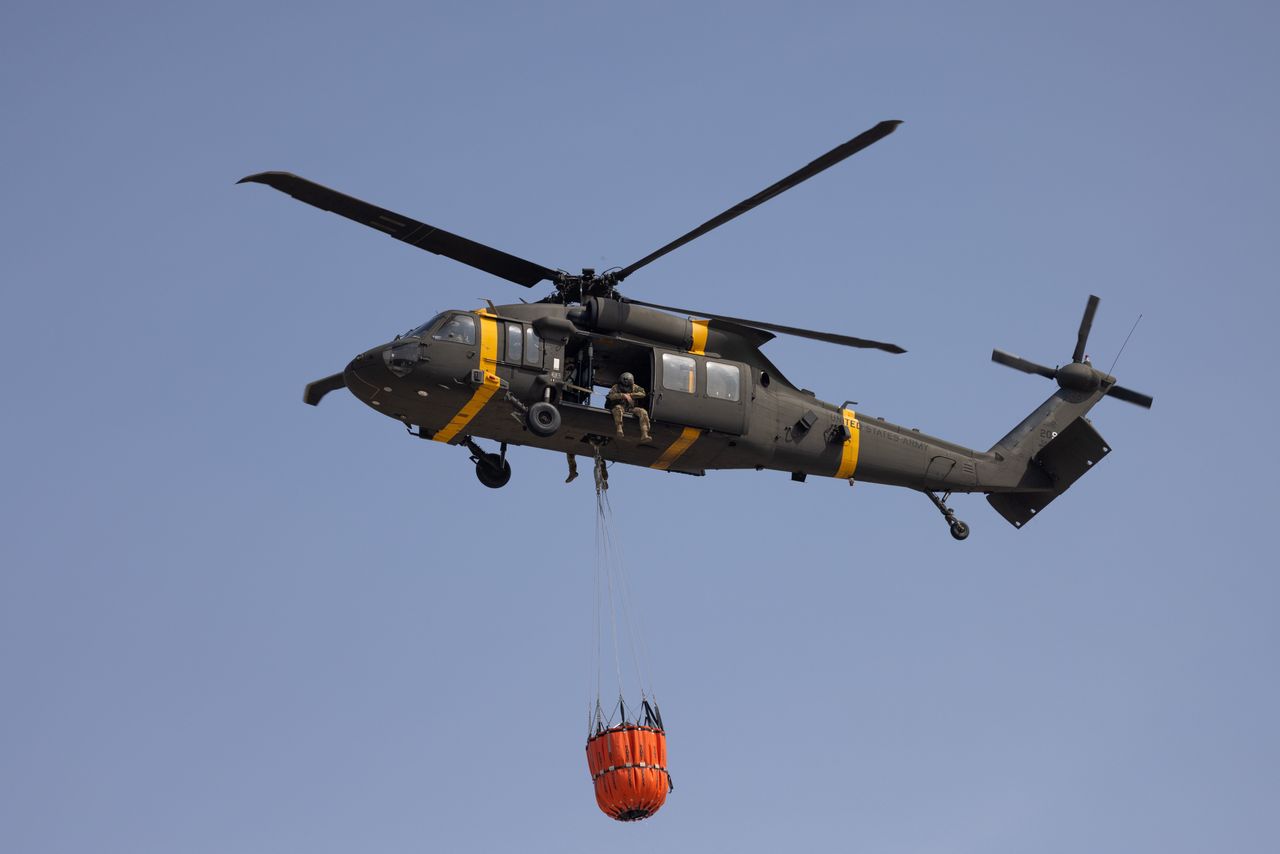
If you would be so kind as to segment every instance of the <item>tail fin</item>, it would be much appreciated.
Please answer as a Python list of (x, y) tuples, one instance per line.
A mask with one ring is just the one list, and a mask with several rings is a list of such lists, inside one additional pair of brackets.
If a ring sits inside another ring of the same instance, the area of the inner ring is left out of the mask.
[(1020, 371), (1055, 380), (1060, 389), (990, 450), (998, 462), (996, 476), (992, 479), (988, 502), (1009, 522), (1019, 529), (1111, 451), (1084, 415), (1100, 400), (1107, 395), (1150, 409), (1152, 397), (1115, 385), (1115, 378), (1093, 368), (1085, 352), (1099, 298), (1090, 295), (1080, 326), (1071, 362), (1054, 369), (999, 350), (993, 351), (992, 360)]
[(1029, 458), (1020, 456), (1006, 460), (1006, 464), (1023, 469), (1020, 481), (1040, 481), (1044, 486), (1034, 491), (989, 493), (986, 498), (995, 510), (1015, 527), (1020, 528), (1066, 490), (1110, 452), (1110, 448), (1086, 417), (1078, 416), (1062, 430), (1056, 433)]

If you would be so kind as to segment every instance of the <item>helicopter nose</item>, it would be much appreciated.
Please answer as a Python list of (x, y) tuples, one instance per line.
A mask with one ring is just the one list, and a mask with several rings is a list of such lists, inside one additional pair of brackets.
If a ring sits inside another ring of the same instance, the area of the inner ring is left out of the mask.
[(348, 390), (365, 403), (371, 403), (382, 393), (390, 389), (397, 378), (388, 367), (388, 361), (384, 355), (394, 345), (384, 344), (357, 355), (346, 367), (343, 372)]

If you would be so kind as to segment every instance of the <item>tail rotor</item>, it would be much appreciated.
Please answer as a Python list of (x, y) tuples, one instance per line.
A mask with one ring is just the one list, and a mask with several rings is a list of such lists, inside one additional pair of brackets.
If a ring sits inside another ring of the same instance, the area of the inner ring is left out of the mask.
[(1153, 397), (1115, 384), (1115, 378), (1094, 368), (1086, 356), (1086, 345), (1100, 299), (1095, 295), (1090, 295), (1079, 328), (1076, 345), (1070, 363), (1054, 368), (1048, 367), (998, 349), (993, 350), (992, 361), (1025, 373), (1033, 374), (1058, 381), (1060, 388), (1083, 392), (1093, 392), (1103, 388), (1105, 395), (1149, 409), (1153, 403)]

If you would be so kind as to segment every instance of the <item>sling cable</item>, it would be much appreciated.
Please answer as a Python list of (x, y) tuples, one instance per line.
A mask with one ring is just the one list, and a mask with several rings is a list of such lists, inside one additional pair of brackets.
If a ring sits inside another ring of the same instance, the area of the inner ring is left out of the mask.
[[(588, 700), (587, 758), (598, 806), (607, 815), (619, 821), (637, 821), (650, 817), (664, 804), (668, 793), (674, 789), (667, 767), (666, 736), (655, 695), (644, 674), (645, 653), (630, 606), (630, 599), (621, 551), (614, 535), (605, 461), (597, 450), (595, 465), (596, 507), (596, 559), (593, 641), (593, 697)], [(607, 708), (603, 702), (606, 634), (609, 640), (618, 699)], [(624, 645), (632, 661), (628, 671), (639, 694), (639, 706), (626, 704), (625, 695), (629, 682), (624, 681)]]

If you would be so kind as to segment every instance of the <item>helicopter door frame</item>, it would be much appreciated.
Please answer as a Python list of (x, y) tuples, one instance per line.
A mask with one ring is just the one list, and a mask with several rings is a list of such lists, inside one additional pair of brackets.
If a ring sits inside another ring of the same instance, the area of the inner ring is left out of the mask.
[[(736, 436), (744, 434), (748, 420), (748, 403), (753, 395), (753, 374), (744, 363), (681, 351), (654, 348), (650, 415), (657, 422), (696, 427)], [(735, 367), (738, 373), (736, 399), (731, 399), (732, 387), (726, 384), (725, 370)], [(712, 384), (708, 386), (708, 364), (711, 364)]]

